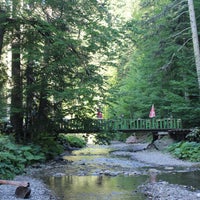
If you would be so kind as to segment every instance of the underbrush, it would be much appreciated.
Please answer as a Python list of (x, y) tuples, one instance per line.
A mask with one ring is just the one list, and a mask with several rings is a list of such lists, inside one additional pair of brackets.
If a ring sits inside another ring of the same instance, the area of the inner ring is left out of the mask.
[(200, 127), (195, 127), (197, 128), (193, 128), (190, 133), (186, 136), (187, 141), (183, 141), (173, 144), (170, 146), (169, 146), (167, 150), (180, 159), (187, 160), (194, 162), (200, 162)]
[(0, 135), (0, 175), (1, 179), (11, 179), (16, 175), (21, 174), (27, 166), (40, 161), (40, 162), (45, 160), (45, 155), (42, 151), (41, 147), (36, 145), (28, 145), (24, 146), (15, 144), (13, 138), (9, 136), (6, 136)]
[(93, 142), (96, 144), (103, 145), (107, 145), (111, 144), (112, 139), (113, 140), (115, 140), (116, 136), (116, 133), (110, 132), (102, 132), (97, 134), (96, 133), (95, 138)]
[(200, 143), (196, 142), (192, 142), (184, 141), (183, 142), (179, 142), (171, 145), (172, 146), (169, 146), (167, 150), (175, 156), (180, 159), (187, 160), (194, 162), (199, 162), (200, 160)]
[[(64, 145), (58, 142), (57, 138), (52, 136), (47, 133), (42, 133), (37, 137), (35, 137), (32, 144), (26, 145), (22, 145), (16, 144), (12, 136), (2, 135), (0, 133), (0, 175), (1, 179), (13, 179), (15, 175), (23, 174), (25, 168), (35, 163), (40, 163), (52, 159), (64, 151)], [(85, 140), (75, 136), (61, 135), (61, 140), (72, 147), (76, 147), (81, 148), (86, 146)]]
[(64, 150), (64, 148), (62, 144), (59, 144), (58, 139), (56, 136), (53, 136), (49, 133), (43, 132), (45, 133), (40, 133), (38, 136), (33, 139), (33, 143), (36, 144), (41, 147), (41, 151), (45, 156), (46, 160), (50, 160), (54, 158), (58, 155), (62, 153)]
[(62, 134), (59, 135), (59, 140), (62, 145), (64, 146), (71, 147), (82, 148), (86, 146), (86, 141), (82, 137), (74, 135)]

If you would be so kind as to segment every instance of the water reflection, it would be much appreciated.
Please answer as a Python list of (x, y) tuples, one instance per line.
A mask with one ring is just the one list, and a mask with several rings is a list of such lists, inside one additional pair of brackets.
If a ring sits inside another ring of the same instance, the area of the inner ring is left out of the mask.
[[(100, 171), (120, 171), (125, 172), (129, 169), (138, 170), (141, 172), (147, 172), (151, 166), (145, 163), (141, 163), (135, 160), (129, 159), (128, 157), (112, 156), (108, 155), (109, 149), (86, 148), (80, 151), (75, 151), (70, 155), (63, 158), (67, 160), (72, 161), (72, 163), (67, 165), (64, 171), (65, 176), (59, 177), (55, 176), (47, 177), (42, 177), (45, 182), (50, 188), (53, 191), (59, 196), (61, 200), (83, 200), (83, 198), (86, 200), (143, 200), (147, 198), (138, 192), (137, 191), (138, 186), (145, 183), (147, 181), (149, 181), (149, 174), (145, 176), (144, 175), (132, 176), (117, 176), (113, 177), (109, 176), (92, 176), (92, 174), (98, 175), (101, 174)], [(191, 186), (195, 188), (200, 189), (199, 181), (200, 175), (200, 171), (188, 172), (183, 172), (181, 168), (174, 168), (166, 169), (164, 165), (164, 167), (159, 167), (153, 166), (154, 170), (152, 171), (154, 172), (158, 170), (158, 175), (151, 180), (152, 182), (159, 181), (166, 181), (172, 184), (177, 184)], [(82, 176), (83, 174), (89, 176)], [(81, 176), (76, 176), (79, 174)]]
[(143, 183), (147, 180), (147, 176), (133, 177), (128, 177), (120, 176), (116, 177), (102, 176), (65, 176), (63, 177), (52, 177), (46, 178), (45, 182), (49, 185), (51, 189), (55, 191), (61, 198), (63, 200), (82, 200), (83, 198), (89, 200), (96, 200), (94, 199), (103, 200), (145, 200), (144, 196), (136, 191), (138, 186)]
[(160, 174), (158, 177), (159, 180), (166, 181), (172, 184), (176, 184), (188, 186), (192, 187), (196, 189), (200, 189), (200, 183), (199, 185), (200, 175), (200, 171), (193, 171), (191, 172), (186, 172), (176, 173)]

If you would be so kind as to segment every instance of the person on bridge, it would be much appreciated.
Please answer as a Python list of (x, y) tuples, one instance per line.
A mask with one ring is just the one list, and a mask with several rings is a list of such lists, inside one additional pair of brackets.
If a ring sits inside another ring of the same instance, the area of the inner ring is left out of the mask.
[(150, 111), (149, 116), (149, 118), (154, 118), (156, 116), (155, 111), (154, 104), (153, 104)]
[(97, 109), (97, 117), (98, 119), (102, 119), (103, 117), (102, 113), (100, 109)]

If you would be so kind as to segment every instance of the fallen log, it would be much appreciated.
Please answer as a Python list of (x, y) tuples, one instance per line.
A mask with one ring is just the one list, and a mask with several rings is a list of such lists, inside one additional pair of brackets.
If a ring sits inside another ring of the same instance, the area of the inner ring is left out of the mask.
[(0, 180), (0, 184), (12, 185), (16, 186), (29, 187), (30, 186), (29, 182), (23, 181), (18, 181), (4, 180)]

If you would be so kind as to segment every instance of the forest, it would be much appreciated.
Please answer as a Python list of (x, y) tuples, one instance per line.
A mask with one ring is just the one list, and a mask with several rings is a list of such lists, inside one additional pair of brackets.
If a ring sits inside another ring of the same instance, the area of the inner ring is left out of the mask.
[[(110, 118), (123, 116), (125, 118), (148, 118), (150, 108), (153, 103), (156, 111), (156, 118), (178, 118), (182, 119), (184, 127), (190, 128), (200, 126), (200, 87), (198, 82), (199, 70), (195, 61), (195, 56), (193, 48), (193, 41), (188, 4), (188, 0), (138, 0), (132, 1), (100, 0), (5, 0), (0, 3), (0, 88), (1, 94), (0, 103), (1, 107), (0, 114), (1, 122), (10, 121), (14, 129), (15, 141), (18, 143), (40, 141), (43, 136), (56, 134), (55, 129), (56, 125), (64, 119), (79, 118), (77, 119), (95, 118), (98, 108), (103, 112), (103, 118)], [(199, 0), (194, 0), (194, 6), (196, 17), (197, 30), (200, 30), (200, 4)]]

